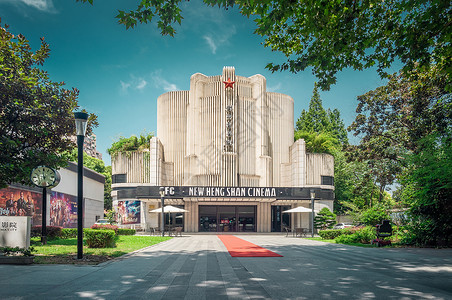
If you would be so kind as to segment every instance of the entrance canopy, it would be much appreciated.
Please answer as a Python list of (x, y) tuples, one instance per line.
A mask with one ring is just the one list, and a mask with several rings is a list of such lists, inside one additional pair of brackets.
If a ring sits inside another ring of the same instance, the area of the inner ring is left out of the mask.
[[(268, 202), (279, 200), (310, 200), (310, 191), (314, 189), (315, 195), (315, 200), (329, 199), (328, 200), (334, 199), (334, 193), (333, 189), (325, 189), (317, 187), (306, 187), (302, 188), (290, 187), (230, 187), (208, 186), (164, 186), (165, 195), (164, 199), (202, 198), (210, 198), (235, 199), (239, 198), (258, 199), (268, 199)], [(160, 186), (138, 186), (136, 187), (124, 188), (118, 189), (117, 199), (160, 199), (159, 190)]]

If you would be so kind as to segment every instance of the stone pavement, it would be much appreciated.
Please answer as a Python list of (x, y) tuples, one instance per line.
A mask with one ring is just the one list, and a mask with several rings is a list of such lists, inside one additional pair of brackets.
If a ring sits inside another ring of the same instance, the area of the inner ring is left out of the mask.
[(278, 253), (285, 257), (245, 258), (232, 258), (216, 235), (194, 235), (180, 237), (142, 250), (122, 258), (96, 266), (52, 265), (40, 265), (22, 266), (0, 265), (0, 299), (192, 299), (383, 299), (452, 299), (452, 249), (403, 249), (363, 248), (326, 243), (278, 235), (238, 235), (239, 237)]

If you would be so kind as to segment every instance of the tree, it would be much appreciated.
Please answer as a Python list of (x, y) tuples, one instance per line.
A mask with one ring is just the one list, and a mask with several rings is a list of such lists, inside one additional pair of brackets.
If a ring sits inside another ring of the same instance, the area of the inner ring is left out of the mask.
[(325, 207), (320, 210), (320, 212), (315, 216), (314, 221), (314, 227), (318, 229), (324, 230), (332, 228), (336, 222), (336, 215), (330, 211), (327, 207)]
[(134, 151), (146, 149), (149, 149), (150, 145), (150, 141), (153, 136), (153, 133), (148, 133), (144, 132), (138, 137), (134, 135), (128, 138), (123, 137), (119, 137), (118, 141), (115, 141), (107, 151), (111, 156), (113, 156), (120, 152)]
[(370, 172), (371, 177), (380, 187), (380, 199), (382, 198), (385, 187), (393, 183), (407, 165), (405, 159), (409, 153), (419, 151), (419, 140), (436, 132), (441, 133), (450, 128), (452, 119), (451, 100), (451, 94), (446, 91), (447, 77), (436, 68), (432, 68), (422, 73), (414, 72), (407, 74), (403, 72), (390, 76), (388, 84), (358, 97), (357, 117), (349, 128), (356, 136), (360, 136), (361, 140), (359, 146), (349, 146), (349, 157), (366, 163)]
[(326, 153), (334, 155), (337, 150), (340, 149), (340, 145), (339, 141), (327, 133), (321, 133), (319, 134), (315, 133), (311, 133), (300, 131), (296, 131), (294, 135), (295, 140), (301, 139), (305, 139), (306, 150), (307, 152), (316, 153)]
[(421, 150), (409, 157), (410, 163), (410, 168), (405, 171), (401, 179), (402, 189), (402, 193), (401, 197), (410, 208), (408, 212), (409, 219), (408, 228), (411, 233), (409, 242), (421, 245), (442, 246), (448, 246), (452, 245), (452, 204), (450, 200), (452, 199), (452, 131), (442, 136), (434, 134), (428, 136), (421, 140), (419, 147)]
[(308, 111), (302, 109), (301, 115), (296, 123), (296, 131), (299, 131), (303, 133), (318, 133), (316, 134), (326, 133), (330, 136), (338, 140), (343, 144), (348, 144), (347, 132), (342, 119), (341, 119), (339, 110), (335, 109), (332, 112), (330, 109), (326, 110), (323, 107), (319, 92), (317, 82), (314, 87), (313, 94), (311, 98)]
[[(451, 242), (451, 207), (449, 201), (451, 194), (450, 171), (451, 165), (452, 107), (452, 95), (447, 91), (448, 77), (435, 67), (422, 72), (401, 73), (391, 76), (388, 84), (359, 97), (358, 114), (350, 129), (355, 131), (355, 135), (362, 135), (362, 140), (355, 153), (360, 160), (378, 162), (382, 165), (369, 165), (369, 169), (373, 169), (391, 179), (400, 178), (402, 192), (400, 196), (409, 207), (409, 227), (412, 241), (419, 244), (439, 245)], [(396, 168), (386, 168), (390, 163)]]
[[(63, 88), (64, 82), (59, 83), (50, 81), (48, 73), (39, 68), (49, 56), (50, 49), (48, 44), (41, 37), (41, 45), (39, 49), (33, 52), (29, 43), (23, 35), (14, 35), (8, 31), (8, 26), (2, 27), (0, 19), (0, 175), (0, 188), (14, 182), (26, 184), (32, 184), (29, 178), (33, 168), (39, 165), (45, 165), (56, 168), (68, 164), (59, 154), (74, 147), (73, 143), (69, 140), (69, 136), (75, 133), (75, 126), (73, 111), (78, 108), (77, 98), (79, 93), (77, 89), (68, 90)], [(90, 114), (87, 133), (91, 132), (93, 127), (98, 125), (97, 118), (94, 114)]]
[[(452, 50), (450, 46), (452, 29), (452, 7), (449, 0), (427, 1), (392, 0), (384, 1), (377, 0), (361, 1), (296, 1), (274, 0), (253, 1), (243, 0), (203, 0), (206, 5), (219, 7), (227, 9), (236, 5), (242, 15), (248, 17), (253, 16), (257, 26), (255, 33), (265, 38), (264, 46), (283, 53), (287, 57), (287, 61), (281, 64), (268, 63), (267, 68), (273, 71), (286, 70), (297, 72), (312, 68), (312, 72), (318, 79), (323, 90), (336, 83), (336, 73), (346, 68), (360, 70), (376, 66), (379, 74), (385, 76), (385, 70), (396, 61), (402, 62), (404, 71), (415, 69), (422, 70), (431, 65), (436, 65), (447, 78), (451, 90), (452, 58)], [(181, 0), (167, 1), (139, 0), (136, 9), (128, 12), (119, 10), (117, 17), (119, 23), (129, 28), (135, 27), (138, 23), (147, 23), (157, 20), (157, 25), (163, 35), (173, 36), (176, 32), (172, 25), (176, 23), (181, 24), (182, 20)], [(79, 1), (93, 3), (93, 0), (76, 0)]]
[[(104, 209), (108, 210), (112, 210), (112, 199), (111, 195), (112, 189), (111, 187), (112, 183), (112, 171), (111, 166), (106, 166), (102, 160), (87, 155), (84, 151), (83, 156), (83, 165), (88, 168), (97, 172), (105, 176), (104, 195)], [(76, 149), (74, 149), (70, 152), (65, 152), (62, 156), (68, 161), (78, 162), (78, 153)]]

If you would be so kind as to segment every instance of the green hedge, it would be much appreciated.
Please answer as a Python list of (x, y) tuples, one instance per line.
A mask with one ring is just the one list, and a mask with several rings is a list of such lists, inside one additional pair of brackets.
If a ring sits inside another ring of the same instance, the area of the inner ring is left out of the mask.
[(62, 239), (77, 238), (77, 228), (63, 228), (61, 231), (61, 233), (60, 238)]
[(364, 227), (357, 230), (353, 233), (348, 235), (341, 235), (334, 239), (336, 243), (347, 244), (353, 243), (370, 244), (372, 240), (376, 238), (376, 231), (375, 227), (371, 226), (366, 226), (368, 227)]
[(98, 225), (96, 224), (92, 226), (91, 225), (91, 229), (100, 230), (111, 230), (115, 231), (115, 234), (119, 234), (117, 233), (118, 227), (119, 226), (109, 224), (103, 225)]
[[(49, 239), (60, 237), (61, 235), (62, 227), (56, 226), (50, 226), (49, 224), (46, 228), (47, 238), (51, 238)], [(42, 226), (40, 225), (36, 225), (38, 226), (32, 226), (31, 229), (31, 237), (41, 237), (42, 230)]]
[(356, 231), (351, 228), (347, 228), (343, 229), (339, 229), (327, 230), (323, 230), (319, 231), (319, 236), (323, 239), (335, 239), (340, 236), (343, 235), (349, 235), (354, 233)]
[(118, 228), (117, 231), (117, 235), (134, 235), (136, 234), (136, 230), (134, 229), (128, 229), (122, 228)]
[(113, 230), (107, 230), (86, 229), (84, 232), (86, 240), (86, 243), (89, 248), (106, 248), (115, 247), (116, 237), (115, 231)]

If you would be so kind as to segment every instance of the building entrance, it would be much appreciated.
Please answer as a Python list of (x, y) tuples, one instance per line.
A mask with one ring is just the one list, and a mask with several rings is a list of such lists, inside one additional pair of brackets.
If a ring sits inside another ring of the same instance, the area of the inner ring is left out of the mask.
[(256, 232), (256, 206), (217, 206), (199, 205), (199, 232)]
[(288, 210), (292, 207), (288, 206), (272, 206), (271, 213), (271, 225), (272, 223), (271, 231), (274, 232), (282, 232), (284, 229), (284, 227), (290, 227), (291, 222), (290, 217), (291, 213), (282, 213), (283, 211)]

